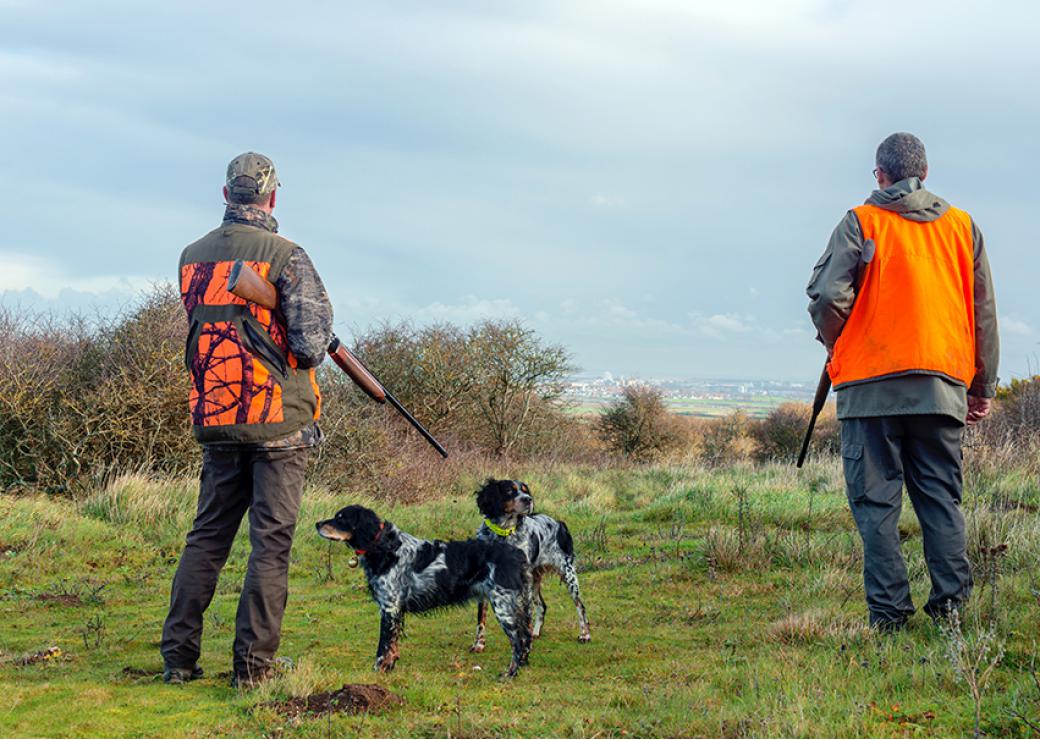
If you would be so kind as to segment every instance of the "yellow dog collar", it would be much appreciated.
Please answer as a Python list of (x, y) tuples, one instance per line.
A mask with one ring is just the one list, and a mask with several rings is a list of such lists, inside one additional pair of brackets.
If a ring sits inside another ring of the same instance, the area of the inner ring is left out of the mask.
[(516, 531), (516, 527), (506, 528), (500, 527), (488, 519), (485, 519), (485, 525), (494, 533), (503, 537), (508, 537)]

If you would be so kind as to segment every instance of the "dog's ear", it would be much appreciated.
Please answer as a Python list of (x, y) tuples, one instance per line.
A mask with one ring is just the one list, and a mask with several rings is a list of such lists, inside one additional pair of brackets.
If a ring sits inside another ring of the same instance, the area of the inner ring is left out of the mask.
[(500, 482), (490, 477), (481, 489), (476, 492), (476, 502), (479, 510), (487, 519), (494, 519), (504, 514), (504, 506), (503, 498), (500, 491)]
[(358, 550), (367, 549), (372, 543), (380, 529), (381, 522), (378, 516), (372, 511), (362, 506), (352, 505), (341, 511), (336, 517), (352, 532), (351, 544)]

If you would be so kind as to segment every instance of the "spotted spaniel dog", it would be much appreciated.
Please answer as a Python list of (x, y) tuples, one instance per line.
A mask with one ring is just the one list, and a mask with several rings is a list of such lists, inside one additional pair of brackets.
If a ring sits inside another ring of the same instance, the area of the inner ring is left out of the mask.
[(463, 603), (477, 597), (483, 606), (488, 601), (512, 646), (512, 659), (506, 675), (514, 676), (527, 659), (530, 648), (530, 576), (524, 553), (502, 541), (475, 539), (451, 542), (422, 540), (402, 531), (367, 508), (353, 505), (342, 509), (332, 519), (316, 522), (317, 531), (323, 538), (344, 542), (354, 549), (364, 570), (371, 595), (381, 609), (381, 630), (375, 665), (376, 671), (387, 672), (392, 670), (399, 656), (399, 642), (403, 631), (404, 615)]
[[(556, 572), (565, 584), (576, 606), (579, 620), (579, 641), (585, 643), (592, 639), (585, 607), (581, 599), (572, 538), (565, 523), (546, 515), (533, 513), (533, 501), (528, 485), (520, 481), (489, 479), (476, 496), (477, 506), (486, 519), (477, 533), (477, 540), (488, 542), (505, 542), (524, 551), (531, 566), (531, 600), (533, 617), (532, 638), (540, 637), (547, 607), (541, 593), (541, 580), (546, 573)], [(482, 600), (478, 605), (478, 622), (476, 639), (471, 650), (478, 653), (484, 650), (487, 606)]]

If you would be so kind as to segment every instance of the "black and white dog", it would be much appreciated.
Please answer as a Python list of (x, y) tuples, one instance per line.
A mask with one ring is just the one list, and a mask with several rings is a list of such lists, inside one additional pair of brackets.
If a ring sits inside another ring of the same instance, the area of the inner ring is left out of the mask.
[[(477, 533), (478, 540), (486, 542), (505, 542), (523, 551), (526, 555), (531, 568), (532, 638), (540, 635), (546, 612), (546, 605), (541, 593), (541, 580), (546, 573), (555, 571), (565, 584), (576, 606), (579, 620), (579, 642), (591, 641), (590, 626), (580, 592), (572, 537), (565, 523), (546, 515), (533, 513), (533, 501), (528, 485), (520, 481), (489, 479), (476, 494), (476, 504), (486, 519)], [(471, 650), (478, 653), (484, 650), (487, 613), (487, 605), (482, 600), (478, 604), (478, 621), (476, 639)]]
[(370, 592), (381, 611), (381, 627), (375, 669), (384, 672), (392, 670), (398, 657), (405, 614), (461, 604), (477, 597), (483, 605), (488, 600), (512, 647), (512, 658), (507, 675), (514, 676), (527, 659), (531, 644), (530, 621), (530, 573), (524, 553), (501, 541), (475, 539), (451, 542), (422, 540), (402, 531), (367, 508), (354, 505), (342, 509), (332, 519), (316, 522), (317, 531), (324, 538), (344, 542), (354, 549), (364, 569)]

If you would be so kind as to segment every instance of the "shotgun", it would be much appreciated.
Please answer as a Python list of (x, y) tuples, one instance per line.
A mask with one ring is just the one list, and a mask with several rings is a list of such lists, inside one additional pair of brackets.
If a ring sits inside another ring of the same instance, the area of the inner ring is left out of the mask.
[(831, 386), (831, 381), (826, 362), (817, 387), (813, 404), (812, 413), (798, 459), (796, 467), (801, 468), (805, 461), (816, 422), (825, 405)]
[[(426, 428), (412, 416), (409, 412), (341, 341), (335, 334), (328, 348), (328, 353), (337, 366), (342, 370), (371, 398), (379, 403), (389, 402), (444, 458), (448, 458), (448, 453)], [(227, 290), (238, 297), (273, 311), (278, 308), (278, 296), (276, 287), (241, 260), (236, 260), (229, 274)]]

